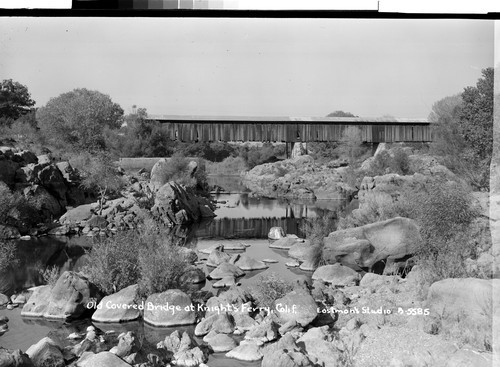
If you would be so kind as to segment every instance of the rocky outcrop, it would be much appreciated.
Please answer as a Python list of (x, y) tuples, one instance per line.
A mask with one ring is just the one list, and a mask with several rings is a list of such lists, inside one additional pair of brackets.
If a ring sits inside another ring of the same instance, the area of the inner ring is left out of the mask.
[(63, 213), (67, 205), (78, 205), (84, 202), (86, 196), (80, 187), (80, 179), (78, 174), (68, 162), (60, 162), (55, 165), (49, 157), (37, 157), (31, 152), (8, 147), (0, 147), (0, 180), (9, 187), (13, 194), (23, 195), (29, 208), (30, 213), (23, 213), (22, 210), (17, 210), (18, 214), (8, 213), (8, 224), (16, 227), (22, 232), (27, 232), (29, 228), (37, 224), (51, 222)]
[(90, 310), (86, 307), (92, 300), (101, 298), (97, 289), (87, 278), (78, 273), (66, 271), (59, 278), (53, 288), (49, 286), (44, 286), (36, 288), (26, 304), (24, 306), (20, 315), (27, 317), (42, 317), (50, 319), (56, 319), (69, 320), (78, 318), (86, 314)]
[(351, 228), (330, 233), (329, 236), (324, 238), (323, 257), (328, 264), (341, 263), (357, 270), (361, 270), (361, 268), (371, 268), (380, 261), (385, 261), (384, 272), (393, 271), (393, 263), (415, 253), (421, 240), (419, 229), (415, 222), (407, 218), (397, 217), (382, 222), (378, 222), (355, 228)]
[(272, 163), (263, 164), (255, 167), (243, 176), (246, 186), (253, 192), (259, 195), (269, 197), (281, 197), (305, 199), (317, 199), (350, 198), (356, 189), (346, 184), (343, 177), (342, 168), (337, 169), (333, 169), (325, 165), (316, 164), (311, 156), (307, 155), (303, 155), (294, 158)]
[(172, 181), (165, 184), (159, 188), (155, 195), (155, 203), (151, 210), (154, 217), (159, 221), (169, 226), (185, 224), (199, 221), (203, 218), (214, 217), (214, 213), (215, 207), (211, 201), (207, 198), (197, 195), (193, 190)]

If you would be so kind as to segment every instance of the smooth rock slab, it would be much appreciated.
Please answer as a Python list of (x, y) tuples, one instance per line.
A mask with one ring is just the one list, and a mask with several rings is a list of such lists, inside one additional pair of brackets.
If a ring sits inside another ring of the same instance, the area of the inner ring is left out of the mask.
[[(165, 292), (153, 294), (147, 298), (145, 305), (144, 316), (144, 321), (154, 326), (169, 326), (190, 325), (196, 322), (195, 310), (191, 310), (192, 302), (189, 296), (180, 290), (172, 289)], [(167, 307), (173, 307), (174, 309), (169, 308)]]
[(341, 286), (356, 285), (360, 279), (360, 275), (354, 270), (350, 268), (339, 263), (331, 265), (327, 265), (318, 267), (312, 276), (312, 280), (320, 280), (326, 283), (331, 284), (335, 286)]
[(285, 237), (273, 242), (269, 245), (270, 248), (283, 249), (287, 250), (291, 248), (294, 244), (299, 243), (303, 243), (306, 241), (303, 239), (301, 239), (294, 235), (289, 235)]
[(240, 242), (237, 243), (231, 242), (224, 244), (224, 250), (239, 251), (245, 251), (247, 246), (244, 244)]
[(249, 362), (257, 361), (261, 360), (263, 356), (262, 352), (262, 348), (257, 344), (253, 342), (241, 342), (240, 345), (225, 355), (226, 357)]
[(214, 352), (228, 352), (232, 350), (237, 347), (237, 344), (234, 339), (229, 336), (225, 334), (217, 334), (208, 338), (207, 342)]
[(268, 258), (260, 260), (265, 263), (278, 263), (279, 261), (275, 259), (266, 259)]
[(235, 276), (227, 276), (216, 282), (211, 286), (214, 288), (219, 288), (230, 287), (242, 284), (238, 282), (236, 282)]
[(231, 277), (231, 276), (236, 278), (245, 275), (245, 273), (238, 267), (236, 265), (225, 262), (220, 265), (209, 274), (210, 279), (215, 279), (217, 280), (222, 279), (226, 277)]
[(93, 355), (89, 354), (84, 355), (76, 364), (79, 367), (128, 367), (132, 366), (121, 359), (121, 358), (112, 353), (108, 352), (102, 352)]
[(231, 257), (231, 258), (229, 262), (235, 265), (239, 268), (246, 271), (260, 270), (267, 269), (268, 267), (264, 262), (256, 260), (248, 255), (236, 254)]
[(98, 322), (118, 323), (130, 321), (138, 319), (140, 316), (140, 311), (137, 307), (138, 293), (138, 285), (132, 285), (112, 295), (104, 297), (99, 304), (96, 311), (92, 316), (92, 320)]

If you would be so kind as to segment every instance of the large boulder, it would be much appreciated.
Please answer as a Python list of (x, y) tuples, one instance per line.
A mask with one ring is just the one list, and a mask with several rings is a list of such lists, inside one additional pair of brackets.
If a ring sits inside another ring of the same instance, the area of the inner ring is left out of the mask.
[(235, 348), (229, 352), (224, 356), (242, 361), (251, 362), (258, 361), (263, 358), (262, 349), (258, 343), (250, 341), (242, 341), (239, 346)]
[(338, 263), (335, 264), (322, 266), (317, 268), (312, 277), (313, 280), (319, 280), (333, 285), (334, 286), (344, 286), (355, 285), (359, 282), (360, 278), (359, 273), (352, 269), (348, 267)]
[(279, 227), (271, 227), (268, 233), (268, 238), (272, 240), (277, 240), (282, 238), (286, 236), (284, 231), (283, 228)]
[(207, 342), (214, 352), (228, 352), (233, 349), (237, 347), (237, 345), (234, 339), (229, 336), (225, 334), (219, 334), (215, 333), (215, 335), (213, 335), (209, 338), (207, 338), (206, 342)]
[(225, 262), (229, 261), (231, 257), (230, 255), (224, 252), (214, 249), (210, 254), (205, 264), (212, 267), (216, 267)]
[(5, 182), (8, 186), (13, 187), (16, 181), (16, 172), (17, 172), (19, 168), (19, 164), (10, 160), (6, 159), (5, 159), (3, 155), (0, 155), (0, 181), (1, 181)]
[(146, 301), (144, 313), (144, 321), (154, 326), (171, 326), (190, 325), (196, 323), (196, 316), (194, 307), (189, 296), (180, 290), (172, 289), (161, 293), (156, 293), (149, 296)]
[(31, 185), (23, 190), (24, 195), (28, 202), (40, 213), (41, 217), (47, 220), (52, 220), (60, 216), (65, 211), (65, 207), (61, 203), (61, 202), (48, 192), (46, 188), (40, 185)]
[(223, 312), (219, 314), (214, 314), (207, 317), (202, 320), (196, 327), (194, 333), (197, 336), (203, 336), (211, 332), (221, 333), (225, 334), (229, 334), (233, 332), (235, 328), (234, 318), (227, 312)]
[(95, 354), (91, 353), (87, 353), (83, 355), (81, 359), (77, 361), (76, 366), (81, 367), (130, 367), (131, 365), (123, 360), (115, 354), (110, 352), (105, 351)]
[(98, 322), (118, 323), (130, 321), (138, 319), (140, 316), (140, 311), (138, 308), (138, 302), (139, 298), (138, 293), (138, 285), (132, 285), (125, 288), (116, 293), (103, 298), (97, 307), (97, 309), (92, 316), (92, 320)]
[(39, 317), (68, 320), (78, 318), (89, 311), (87, 305), (94, 299), (100, 300), (100, 296), (97, 289), (87, 278), (80, 274), (70, 271), (65, 271), (59, 278), (52, 289), (50, 286), (40, 287), (35, 290), (28, 301), (24, 306), (21, 315), (27, 317)]
[(158, 160), (152, 168), (150, 175), (150, 182), (153, 187), (157, 190), (161, 188), (166, 182), (165, 180), (164, 173), (167, 167), (168, 167), (168, 163), (167, 159), (163, 158), (159, 160)]
[(86, 205), (81, 205), (73, 209), (67, 211), (59, 220), (60, 224), (65, 224), (72, 225), (79, 224), (91, 218), (95, 209), (96, 209), (96, 204), (84, 204)]
[(434, 283), (430, 286), (427, 297), (427, 307), (430, 308), (431, 315), (437, 316), (442, 315), (452, 318), (464, 315), (477, 321), (489, 319), (490, 321), (498, 304), (493, 304), (493, 293), (500, 291), (500, 279), (494, 279), (490, 280), (471, 278), (465, 278), (463, 279), (445, 279)]
[(296, 341), (298, 345), (302, 346), (309, 358), (314, 358), (317, 360), (317, 364), (326, 367), (335, 367), (340, 365), (340, 354), (332, 342), (332, 337), (328, 332), (328, 326), (322, 326), (324, 327), (310, 329)]
[(166, 183), (157, 190), (155, 197), (155, 203), (151, 210), (152, 214), (157, 220), (161, 221), (167, 225), (176, 225), (185, 224), (198, 221), (204, 217), (216, 215), (212, 212), (215, 208), (209, 199), (198, 196), (192, 189), (189, 189), (175, 182), (171, 181)]
[(36, 367), (43, 366), (60, 367), (64, 367), (65, 363), (61, 348), (55, 341), (48, 337), (45, 337), (35, 344), (28, 348), (26, 353), (30, 358), (33, 363)]
[(317, 247), (311, 244), (310, 241), (307, 240), (303, 242), (296, 242), (289, 248), (288, 252), (288, 256), (297, 260), (304, 262), (309, 261), (313, 261), (314, 255), (317, 251)]
[(392, 268), (392, 264), (396, 261), (414, 254), (417, 250), (421, 240), (418, 226), (412, 219), (397, 217), (384, 221), (378, 222), (355, 228), (351, 228), (330, 233), (329, 236), (324, 238), (323, 257), (329, 265), (339, 262), (354, 268), (354, 269), (367, 268), (371, 270), (374, 265), (381, 261), (385, 261), (385, 271)]
[(38, 171), (37, 177), (39, 182), (53, 195), (60, 201), (62, 206), (66, 206), (66, 195), (67, 189), (65, 181), (63, 176), (59, 170), (55, 165), (51, 164), (47, 165)]
[(317, 316), (317, 306), (312, 296), (304, 289), (297, 289), (290, 292), (283, 297), (275, 301), (275, 305), (276, 313), (283, 323), (294, 321), (302, 326), (306, 326), (312, 322)]

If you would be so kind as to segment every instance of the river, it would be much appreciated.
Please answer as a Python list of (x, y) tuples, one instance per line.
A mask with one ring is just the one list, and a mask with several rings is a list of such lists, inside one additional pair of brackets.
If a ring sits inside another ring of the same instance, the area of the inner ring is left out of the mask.
[[(220, 243), (236, 240), (247, 244), (246, 254), (258, 260), (273, 259), (277, 263), (269, 263), (269, 268), (265, 270), (249, 272), (239, 281), (245, 286), (250, 286), (259, 280), (259, 275), (266, 272), (274, 272), (284, 279), (292, 281), (299, 279), (309, 280), (312, 273), (286, 267), (285, 263), (290, 260), (285, 251), (270, 248), (267, 236), (270, 228), (276, 226), (282, 227), (287, 234), (304, 235), (302, 228), (305, 221), (312, 218), (350, 209), (345, 202), (336, 200), (308, 202), (277, 200), (253, 197), (244, 186), (238, 177), (219, 177), (209, 176), (209, 184), (224, 187), (227, 192), (212, 195), (217, 202), (216, 219), (188, 229), (190, 246), (201, 249)], [(42, 237), (16, 243), (17, 265), (0, 274), (0, 292), (8, 295), (44, 283), (39, 269), (55, 265), (63, 270), (79, 270), (85, 249), (91, 247), (92, 239), (88, 237)], [(0, 337), (0, 346), (25, 350), (48, 334), (64, 342), (69, 333), (82, 331), (92, 322), (85, 320), (71, 324), (21, 318), (19, 308), (12, 310), (0, 309), (0, 316), (5, 315), (9, 317), (9, 331)], [(116, 331), (134, 330), (139, 334), (144, 335), (144, 340), (153, 346), (177, 328), (154, 328), (139, 322), (115, 325), (94, 325), (104, 331), (112, 329)], [(214, 367), (233, 366), (259, 366), (261, 363), (237, 363), (233, 360), (227, 360), (223, 354), (215, 354), (210, 357), (209, 365)], [(212, 287), (212, 282), (208, 281), (202, 287), (216, 294), (218, 290)], [(205, 266), (207, 275), (212, 269)], [(191, 333), (194, 327), (184, 329)]]

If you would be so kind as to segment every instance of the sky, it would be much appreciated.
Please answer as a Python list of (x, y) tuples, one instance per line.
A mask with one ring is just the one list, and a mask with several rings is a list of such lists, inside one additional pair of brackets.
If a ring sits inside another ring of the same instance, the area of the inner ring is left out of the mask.
[(467, 86), (476, 84), (483, 68), (494, 66), (494, 21), (486, 20), (444, 19), (425, 20), (409, 19), (175, 18), (7, 18), (0, 18), (0, 80), (12, 79), (27, 86), (38, 108), (45, 105), (49, 99), (77, 88), (86, 88), (107, 94), (128, 113), (134, 105), (145, 108), (151, 114), (184, 115), (274, 116), (321, 117), (339, 109), (363, 117), (376, 117), (387, 115), (410, 118), (427, 118), (434, 102), (444, 97), (459, 93)]

